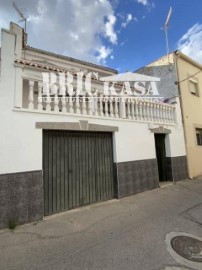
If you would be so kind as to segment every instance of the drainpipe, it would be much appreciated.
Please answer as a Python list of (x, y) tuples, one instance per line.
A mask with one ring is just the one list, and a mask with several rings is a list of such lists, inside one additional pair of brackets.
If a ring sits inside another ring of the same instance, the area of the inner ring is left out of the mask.
[[(181, 113), (183, 128), (184, 138), (185, 140), (186, 154), (187, 157), (187, 152), (188, 152), (187, 147), (187, 138), (185, 130), (185, 126), (184, 122), (185, 124), (184, 117), (185, 117), (183, 112), (184, 112), (182, 100), (182, 96), (181, 93), (182, 91), (181, 86), (179, 82), (179, 67), (177, 61), (179, 57), (180, 59), (180, 53), (177, 49), (174, 53), (174, 62), (176, 71), (177, 79), (178, 81), (175, 82), (178, 87), (179, 97), (181, 109)], [(193, 179), (190, 175), (189, 162), (188, 158), (187, 158), (188, 168), (189, 178), (192, 179)]]

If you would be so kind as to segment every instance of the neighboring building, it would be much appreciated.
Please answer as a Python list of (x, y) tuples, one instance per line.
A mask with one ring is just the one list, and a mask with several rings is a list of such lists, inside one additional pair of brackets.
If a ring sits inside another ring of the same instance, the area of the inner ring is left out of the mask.
[(165, 56), (140, 69), (136, 72), (152, 76), (157, 76), (161, 78), (161, 81), (159, 87), (159, 92), (164, 96), (171, 97), (179, 95), (181, 103), (186, 145), (188, 163), (189, 177), (192, 178), (197, 177), (202, 175), (202, 91), (202, 65), (198, 63), (184, 54), (178, 51), (176, 51)]
[[(69, 95), (60, 88), (54, 93), (54, 100), (50, 94), (50, 89), (42, 81), (42, 72), (65, 72), (70, 71), (74, 73), (82, 71), (86, 74), (90, 72), (99, 72), (100, 76), (104, 77), (116, 74), (115, 70), (37, 49), (24, 45), (25, 36), (22, 28), (12, 23), (9, 30), (2, 29), (1, 54), (0, 103), (1, 126), (0, 139), (0, 228), (7, 227), (9, 222), (20, 224), (42, 219), (44, 215), (49, 215), (84, 205), (114, 198), (118, 198), (159, 187), (159, 180), (179, 181), (187, 178), (186, 154), (179, 99), (175, 98), (176, 104), (162, 103), (147, 101), (136, 102), (126, 98), (125, 102), (119, 104), (112, 95), (110, 100), (103, 96), (103, 83), (94, 79), (92, 84), (93, 88), (97, 88), (99, 99), (91, 100), (84, 90), (80, 96)], [(46, 103), (41, 99), (42, 93), (46, 90)]]

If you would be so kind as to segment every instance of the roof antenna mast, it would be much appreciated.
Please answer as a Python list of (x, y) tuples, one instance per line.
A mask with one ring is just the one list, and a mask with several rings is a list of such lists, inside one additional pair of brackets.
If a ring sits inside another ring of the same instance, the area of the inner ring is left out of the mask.
[(25, 24), (24, 30), (26, 34), (27, 19), (28, 17), (24, 15), (24, 13), (18, 8), (17, 4), (13, 1), (13, 6), (14, 8), (17, 12), (21, 19), (20, 18), (19, 22), (24, 22)]
[(167, 17), (166, 21), (165, 22), (163, 30), (165, 31), (166, 46), (166, 49), (168, 61), (169, 64), (169, 48), (168, 33), (168, 29), (170, 18), (172, 14), (172, 7), (170, 7)]
[(16, 3), (13, 1), (13, 7), (17, 12), (20, 18), (19, 22), (24, 22), (24, 29), (23, 42), (24, 48), (26, 47), (27, 43), (27, 33), (26, 35), (27, 22), (28, 16), (24, 14), (26, 12), (21, 11), (18, 7)]

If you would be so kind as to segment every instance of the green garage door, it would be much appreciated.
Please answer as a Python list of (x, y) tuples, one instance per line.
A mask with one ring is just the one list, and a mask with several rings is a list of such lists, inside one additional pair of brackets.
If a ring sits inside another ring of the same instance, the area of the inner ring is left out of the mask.
[(75, 208), (80, 206), (111, 199), (114, 197), (113, 161), (112, 137), (111, 133), (80, 132), (44, 130), (43, 135), (43, 166), (44, 188), (44, 209), (45, 215), (50, 215), (59, 212)]

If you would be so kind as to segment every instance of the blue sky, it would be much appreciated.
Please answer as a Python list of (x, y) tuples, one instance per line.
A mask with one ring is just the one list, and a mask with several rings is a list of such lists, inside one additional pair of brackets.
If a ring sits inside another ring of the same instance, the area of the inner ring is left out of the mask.
[[(114, 60), (109, 59), (107, 60), (107, 64), (115, 68), (120, 67), (121, 71), (134, 70), (149, 63), (150, 62), (158, 58), (166, 53), (165, 36), (164, 32), (160, 29), (164, 24), (170, 6), (172, 6), (173, 12), (170, 20), (169, 31), (168, 29), (170, 51), (176, 50), (178, 47), (178, 42), (183, 35), (192, 27), (197, 23), (202, 24), (202, 0), (160, 0), (148, 1), (148, 5), (144, 5), (132, 0), (125, 0), (123, 1), (119, 1), (116, 8), (116, 14), (120, 13), (123, 14), (131, 13), (133, 17), (137, 17), (137, 20), (132, 20), (125, 29), (122, 30), (118, 37), (119, 41), (119, 45), (115, 45), (113, 48), (113, 52)], [(125, 42), (124, 46), (120, 46), (121, 42)], [(201, 39), (200, 40), (202, 44), (202, 35), (200, 34)], [(202, 58), (197, 59), (202, 62)]]
[[(161, 28), (164, 24), (170, 6), (172, 6), (173, 12), (170, 21), (168, 33), (169, 39), (170, 51), (179, 49), (202, 64), (202, 0), (15, 0), (16, 4), (28, 17), (27, 29), (28, 33), (28, 44), (34, 47), (46, 50), (111, 67), (118, 70), (120, 72), (133, 71), (166, 54), (165, 35)], [(19, 18), (12, 5), (13, 0), (0, 0), (0, 28), (8, 28), (10, 20), (23, 26), (23, 24), (19, 22)]]

